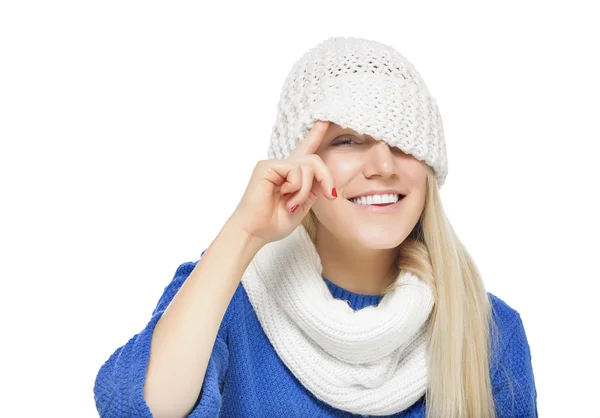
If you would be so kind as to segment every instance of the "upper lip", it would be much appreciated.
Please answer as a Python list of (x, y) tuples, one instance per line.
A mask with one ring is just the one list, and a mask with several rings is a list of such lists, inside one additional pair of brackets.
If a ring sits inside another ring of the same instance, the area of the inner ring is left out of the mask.
[(399, 191), (400, 190), (394, 189), (384, 189), (382, 190), (372, 190), (366, 191), (348, 198), (349, 199), (351, 199), (361, 197), (365, 197), (378, 194), (394, 194), (403, 196), (404, 194)]

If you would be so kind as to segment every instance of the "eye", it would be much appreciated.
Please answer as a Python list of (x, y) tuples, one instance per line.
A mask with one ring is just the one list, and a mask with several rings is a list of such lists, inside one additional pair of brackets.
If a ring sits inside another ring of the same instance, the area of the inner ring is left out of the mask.
[(349, 143), (353, 143), (357, 144), (357, 142), (350, 138), (346, 138), (337, 141), (332, 144), (332, 146), (340, 146), (338, 145), (346, 146), (351, 144)]

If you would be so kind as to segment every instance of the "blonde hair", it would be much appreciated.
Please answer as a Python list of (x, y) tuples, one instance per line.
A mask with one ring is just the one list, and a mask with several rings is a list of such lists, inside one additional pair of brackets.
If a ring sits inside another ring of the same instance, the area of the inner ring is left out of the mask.
[[(496, 417), (489, 371), (492, 338), (497, 342), (497, 327), (492, 318), (490, 300), (474, 261), (454, 231), (443, 210), (435, 174), (427, 165), (427, 191), (424, 209), (416, 226), (398, 248), (397, 269), (413, 272), (431, 286), (435, 299), (435, 304), (428, 323), (428, 388), (426, 392), (426, 402), (427, 418), (460, 418), (464, 417), (491, 418)], [(315, 245), (318, 220), (311, 209), (302, 221)], [(389, 285), (386, 292), (393, 290), (398, 284), (394, 282)]]

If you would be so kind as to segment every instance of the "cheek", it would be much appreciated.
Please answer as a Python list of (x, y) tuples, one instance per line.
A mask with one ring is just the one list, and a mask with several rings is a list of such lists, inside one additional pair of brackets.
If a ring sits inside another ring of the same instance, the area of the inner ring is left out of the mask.
[(323, 157), (324, 162), (333, 177), (336, 187), (341, 188), (355, 176), (360, 167), (360, 165), (356, 158), (343, 158), (340, 156), (333, 155), (329, 156)]
[[(333, 179), (334, 186), (338, 191), (338, 195), (342, 198), (342, 193), (352, 181), (356, 177), (357, 167), (356, 161), (352, 162), (347, 159), (330, 157), (322, 157), (323, 161), (327, 167)], [(337, 211), (340, 207), (340, 203), (346, 203), (336, 200), (331, 201), (322, 197), (316, 201), (313, 206), (313, 210), (317, 216), (325, 222), (331, 222), (332, 219), (336, 219), (339, 215)]]
[(402, 174), (407, 185), (413, 188), (420, 188), (425, 186), (427, 177), (426, 168), (425, 163), (420, 161), (416, 159), (410, 159), (412, 160), (405, 161), (400, 165), (401, 169), (400, 170)]

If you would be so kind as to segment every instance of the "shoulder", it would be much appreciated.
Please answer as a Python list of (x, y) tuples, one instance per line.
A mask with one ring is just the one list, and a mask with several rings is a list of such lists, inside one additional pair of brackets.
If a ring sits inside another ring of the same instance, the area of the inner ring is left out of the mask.
[(516, 417), (537, 416), (537, 394), (532, 363), (532, 355), (525, 329), (521, 316), (517, 310), (498, 297), (488, 292), (492, 310), (492, 320), (490, 326), (491, 337), (490, 374), (496, 408), (499, 416)]
[(490, 301), (491, 307), (492, 318), (496, 324), (500, 327), (505, 328), (512, 328), (520, 319), (520, 315), (517, 310), (502, 299), (496, 295), (488, 292), (488, 297)]
[(519, 360), (530, 361), (530, 350), (524, 325), (520, 314), (515, 307), (511, 306), (502, 299), (488, 291), (488, 295), (491, 303), (491, 321), (490, 326), (491, 348), (491, 376), (494, 377), (499, 369), (512, 366), (518, 366)]
[(492, 346), (492, 350), (503, 350), (514, 336), (523, 328), (523, 325), (520, 314), (515, 307), (511, 306), (507, 302), (496, 295), (488, 292), (491, 307), (490, 330)]

